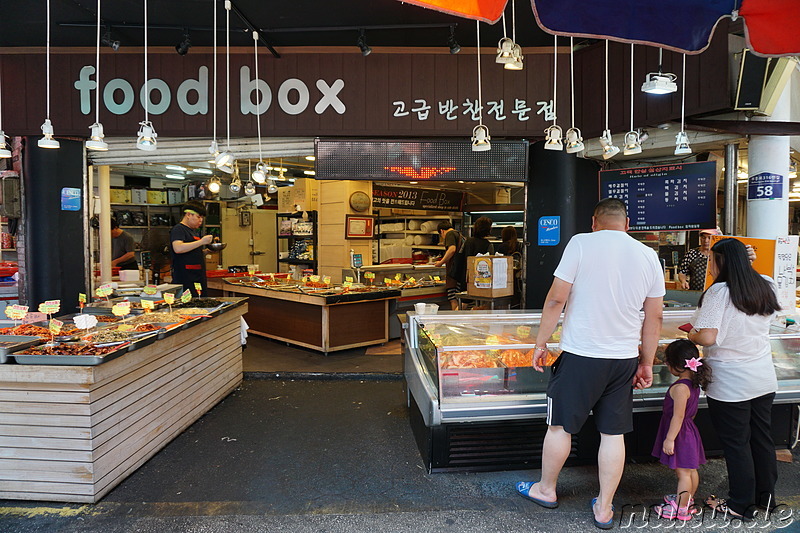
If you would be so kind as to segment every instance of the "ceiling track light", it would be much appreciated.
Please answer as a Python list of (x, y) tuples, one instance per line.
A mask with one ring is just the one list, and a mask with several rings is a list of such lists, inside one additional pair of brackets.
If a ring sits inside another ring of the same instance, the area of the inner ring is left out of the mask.
[[(90, 127), (91, 133), (90, 140), (85, 143), (87, 150), (100, 151), (108, 151), (108, 145), (104, 140), (104, 136), (103, 127), (99, 119), (99, 96), (100, 90), (95, 90), (95, 121)], [(96, 65), (95, 78), (98, 88), (100, 83), (100, 44), (101, 39), (100, 35), (101, 31), (101, 0), (97, 0), (96, 56)]]
[(686, 54), (684, 53), (682, 57), (682, 86), (681, 109), (681, 131), (676, 136), (676, 147), (674, 153), (676, 155), (688, 155), (692, 153), (692, 151), (689, 145), (688, 137), (685, 131), (685, 98), (686, 76)]
[(356, 43), (361, 52), (362, 56), (368, 56), (373, 50), (366, 44), (365, 30), (361, 29), (359, 32), (359, 36)]
[(603, 151), (602, 155), (605, 160), (607, 160), (619, 153), (620, 149), (616, 146), (613, 143), (612, 135), (610, 130), (606, 128), (599, 139)]
[(101, 42), (102, 45), (110, 47), (114, 51), (118, 51), (120, 47), (120, 41), (112, 39), (110, 31), (107, 31), (102, 35)]
[(456, 40), (455, 35), (455, 25), (450, 25), (450, 34), (447, 40), (447, 44), (449, 49), (450, 54), (456, 54), (460, 52), (461, 48)]
[(277, 185), (274, 180), (269, 180), (267, 191), (269, 194), (273, 194), (277, 192), (278, 188)]
[(480, 22), (476, 20), (477, 68), (478, 106), (479, 124), (473, 130), (471, 141), (471, 151), (487, 151), (491, 149), (490, 136), (488, 128), (482, 121), (482, 95), (481, 72), (480, 37)]
[(218, 194), (221, 188), (221, 183), (218, 177), (212, 177), (209, 181), (207, 187), (209, 192), (213, 194)]
[(148, 0), (144, 0), (144, 96), (144, 105), (145, 117), (144, 121), (140, 122), (140, 128), (137, 134), (136, 148), (145, 151), (154, 151), (157, 147), (157, 134), (152, 124), (149, 120), (149, 106), (148, 104), (150, 96), (148, 81)]
[(671, 73), (662, 73), (662, 68), (663, 50), (659, 47), (659, 64), (657, 73), (647, 73), (646, 79), (641, 88), (642, 91), (649, 94), (667, 94), (677, 92), (677, 84), (675, 83), (677, 76)]
[(263, 184), (267, 182), (266, 166), (262, 161), (256, 164), (255, 170), (254, 170), (251, 175), (252, 180), (259, 184)]
[(50, 118), (50, 41), (50, 0), (47, 0), (46, 7), (47, 30), (46, 45), (46, 118), (41, 127), (43, 137), (38, 142), (39, 148), (56, 149), (60, 147), (59, 142), (54, 139), (54, 132)]
[(252, 196), (256, 194), (256, 189), (255, 184), (251, 181), (248, 180), (244, 186), (244, 191), (245, 195), (250, 196)]
[(152, 151), (156, 150), (157, 144), (157, 134), (154, 129), (152, 123), (146, 120), (139, 123), (140, 127), (137, 136), (136, 147), (141, 150), (146, 151)]
[(583, 151), (585, 147), (581, 133), (580, 129), (572, 127), (567, 130), (566, 135), (566, 153), (579, 153)]
[(175, 47), (177, 53), (182, 56), (187, 54), (192, 46), (191, 40), (189, 34), (188, 29), (185, 29), (182, 41), (178, 44)]
[(235, 158), (230, 150), (230, 113), (231, 95), (230, 72), (230, 12), (232, 8), (232, 4), (230, 0), (225, 0), (224, 5), (226, 12), (226, 131), (227, 137), (226, 146), (226, 150), (215, 157), (215, 164), (218, 169), (229, 174), (233, 172), (233, 165)]
[[(266, 173), (266, 166), (263, 162), (262, 142), (260, 121), (261, 113), (260, 109), (261, 99), (261, 92), (257, 90), (256, 99), (256, 111), (257, 129), (259, 152), (259, 162), (256, 166), (256, 170), (252, 172), (251, 179), (257, 183), (261, 184), (265, 183), (267, 178)], [(254, 31), (252, 36), (254, 41), (254, 66), (256, 79), (259, 79), (258, 48), (258, 32)]]
[(232, 193), (237, 194), (241, 191), (242, 187), (242, 183), (240, 177), (236, 174), (229, 185), (229, 189)]
[(208, 149), (209, 153), (212, 154), (212, 164), (219, 152), (217, 141), (217, 53), (217, 30), (218, 26), (217, 19), (217, 0), (212, 0), (213, 22), (212, 36), (213, 52), (213, 93), (212, 128), (213, 132), (212, 137), (212, 141)]

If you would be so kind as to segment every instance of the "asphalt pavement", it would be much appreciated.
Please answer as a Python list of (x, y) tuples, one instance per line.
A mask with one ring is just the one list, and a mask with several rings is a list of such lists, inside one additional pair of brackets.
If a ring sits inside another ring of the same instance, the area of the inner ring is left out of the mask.
[[(559, 481), (559, 509), (545, 510), (515, 494), (515, 481), (538, 479), (539, 471), (426, 473), (410, 428), (403, 382), (396, 379), (356, 380), (249, 380), (140, 468), (96, 505), (0, 500), (0, 533), (167, 532), (416, 532), (582, 532), (595, 530), (588, 504), (597, 491), (596, 468), (590, 466), (565, 468)], [(614, 529), (650, 530), (679, 529), (702, 531), (800, 531), (800, 456), (795, 452), (793, 463), (779, 463), (778, 499), (784, 504), (769, 517), (761, 516), (755, 523), (743, 524), (706, 511), (688, 523), (669, 522), (646, 513), (647, 507), (659, 503), (663, 494), (675, 491), (674, 474), (657, 463), (628, 464), (617, 497)], [(726, 493), (725, 464), (717, 457), (701, 468), (700, 495)]]

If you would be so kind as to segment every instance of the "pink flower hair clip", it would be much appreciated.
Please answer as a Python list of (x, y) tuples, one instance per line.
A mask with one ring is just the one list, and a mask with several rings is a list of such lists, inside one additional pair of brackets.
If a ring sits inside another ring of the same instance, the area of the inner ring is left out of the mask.
[(685, 367), (693, 371), (693, 372), (697, 372), (698, 367), (702, 366), (703, 364), (701, 360), (694, 357), (686, 360)]

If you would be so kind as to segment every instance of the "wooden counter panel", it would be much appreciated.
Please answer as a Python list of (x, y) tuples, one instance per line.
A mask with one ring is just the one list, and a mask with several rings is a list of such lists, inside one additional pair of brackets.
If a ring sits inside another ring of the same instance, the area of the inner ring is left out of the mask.
[[(142, 349), (95, 367), (0, 365), (0, 498), (74, 502), (96, 502), (239, 385), (242, 378), (241, 346), (239, 336), (240, 317), (249, 308), (242, 306)], [(40, 382), (25, 382), (32, 378), (41, 378)]]
[(322, 330), (321, 326), (323, 307), (277, 299), (263, 297), (251, 296), (248, 302), (250, 310), (245, 318), (250, 329), (256, 332), (262, 332), (269, 335), (297, 341), (322, 347)]
[(329, 315), (330, 347), (363, 343), (371, 341), (385, 342), (387, 335), (387, 319), (386, 300), (379, 301), (368, 301), (342, 305), (329, 306)]

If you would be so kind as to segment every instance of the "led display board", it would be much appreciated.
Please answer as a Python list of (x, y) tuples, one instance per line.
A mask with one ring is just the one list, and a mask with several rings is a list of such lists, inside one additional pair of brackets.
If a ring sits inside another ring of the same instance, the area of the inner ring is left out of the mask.
[(469, 137), (449, 140), (367, 140), (315, 139), (315, 179), (322, 180), (426, 181), (475, 181), (498, 182), (523, 182), (527, 180), (528, 142), (524, 140), (504, 140), (492, 141), (490, 151), (472, 152)]

